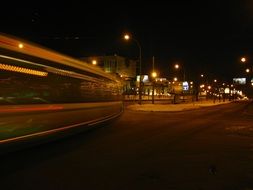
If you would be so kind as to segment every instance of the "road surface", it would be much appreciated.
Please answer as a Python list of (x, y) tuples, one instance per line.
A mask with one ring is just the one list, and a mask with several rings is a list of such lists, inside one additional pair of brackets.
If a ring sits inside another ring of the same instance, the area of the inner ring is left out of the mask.
[(156, 190), (171, 189), (217, 190), (222, 189), (253, 189), (253, 106), (245, 102), (240, 102), (192, 110), (177, 112), (142, 112), (126, 110), (124, 114), (110, 125), (55, 142), (34, 147), (2, 156), (0, 160), (0, 169), (1, 173), (0, 182), (1, 189), (39, 189), (48, 190), (63, 189), (118, 190), (152, 189)]

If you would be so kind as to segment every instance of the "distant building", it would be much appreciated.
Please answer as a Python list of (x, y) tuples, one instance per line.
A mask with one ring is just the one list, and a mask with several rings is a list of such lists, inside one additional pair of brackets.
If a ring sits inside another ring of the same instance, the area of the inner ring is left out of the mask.
[(92, 64), (101, 68), (107, 73), (110, 73), (117, 76), (121, 77), (125, 82), (124, 92), (132, 94), (131, 93), (135, 92), (135, 88), (136, 88), (135, 84), (136, 78), (136, 63), (138, 63), (134, 60), (131, 60), (127, 58), (121, 56), (115, 55), (111, 56), (99, 56), (85, 57), (80, 59), (90, 64)]
[(120, 77), (127, 78), (136, 78), (136, 61), (120, 56), (116, 55), (112, 55), (114, 56), (96, 56), (81, 58), (81, 60), (85, 61), (88, 63), (96, 65), (102, 68), (105, 72), (114, 74), (118, 74)]

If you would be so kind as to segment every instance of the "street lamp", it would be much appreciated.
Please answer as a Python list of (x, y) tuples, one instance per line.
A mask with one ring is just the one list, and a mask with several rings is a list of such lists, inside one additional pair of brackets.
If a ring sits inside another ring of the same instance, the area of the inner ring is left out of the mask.
[[(180, 67), (180, 65), (179, 64), (175, 64), (174, 67), (177, 71)], [(183, 67), (183, 81), (185, 81), (185, 69)]]
[(152, 73), (152, 77), (155, 78), (157, 77), (157, 74), (154, 70)]
[(174, 69), (179, 69), (179, 65), (177, 64), (176, 63), (174, 67), (176, 68)]
[(141, 54), (142, 52), (140, 43), (134, 38), (127, 34), (125, 34), (124, 37), (124, 39), (128, 41), (129, 40), (131, 39), (136, 42), (137, 45), (139, 49), (139, 72), (140, 78), (139, 93), (139, 103), (141, 106), (142, 102), (142, 79), (141, 74), (142, 76), (141, 67)]
[(152, 81), (152, 104), (154, 104), (154, 96), (155, 84), (155, 80), (157, 76), (157, 74), (153, 69), (152, 76), (153, 80)]
[(242, 63), (246, 62), (246, 58), (244, 57), (242, 57), (241, 60), (241, 62), (244, 62)]
[(97, 60), (92, 60), (92, 63), (93, 65), (97, 65)]

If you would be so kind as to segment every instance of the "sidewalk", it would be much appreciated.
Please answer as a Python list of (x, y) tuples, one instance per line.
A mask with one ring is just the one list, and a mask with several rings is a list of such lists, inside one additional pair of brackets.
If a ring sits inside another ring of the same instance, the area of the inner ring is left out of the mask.
[(161, 112), (168, 111), (182, 111), (196, 109), (203, 107), (215, 106), (217, 105), (230, 103), (233, 101), (220, 102), (216, 101), (215, 103), (212, 101), (202, 101), (198, 102), (189, 103), (171, 104), (141, 104), (143, 105), (135, 104), (127, 106), (127, 109), (131, 110), (140, 111), (163, 111)]

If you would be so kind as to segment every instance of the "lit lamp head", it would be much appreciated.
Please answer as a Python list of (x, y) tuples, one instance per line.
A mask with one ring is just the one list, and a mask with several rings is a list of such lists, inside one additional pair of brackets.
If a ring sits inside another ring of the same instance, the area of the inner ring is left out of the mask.
[(175, 69), (179, 69), (179, 64), (175, 64), (174, 68), (175, 66)]
[(155, 78), (157, 77), (157, 73), (155, 72), (156, 71), (152, 72), (152, 77)]
[(96, 60), (92, 60), (92, 65), (97, 65), (97, 61)]
[(127, 34), (125, 34), (124, 37), (125, 40), (129, 40), (130, 38), (131, 37)]
[(242, 63), (246, 62), (246, 58), (244, 57), (242, 57), (241, 60), (241, 62), (244, 62)]

